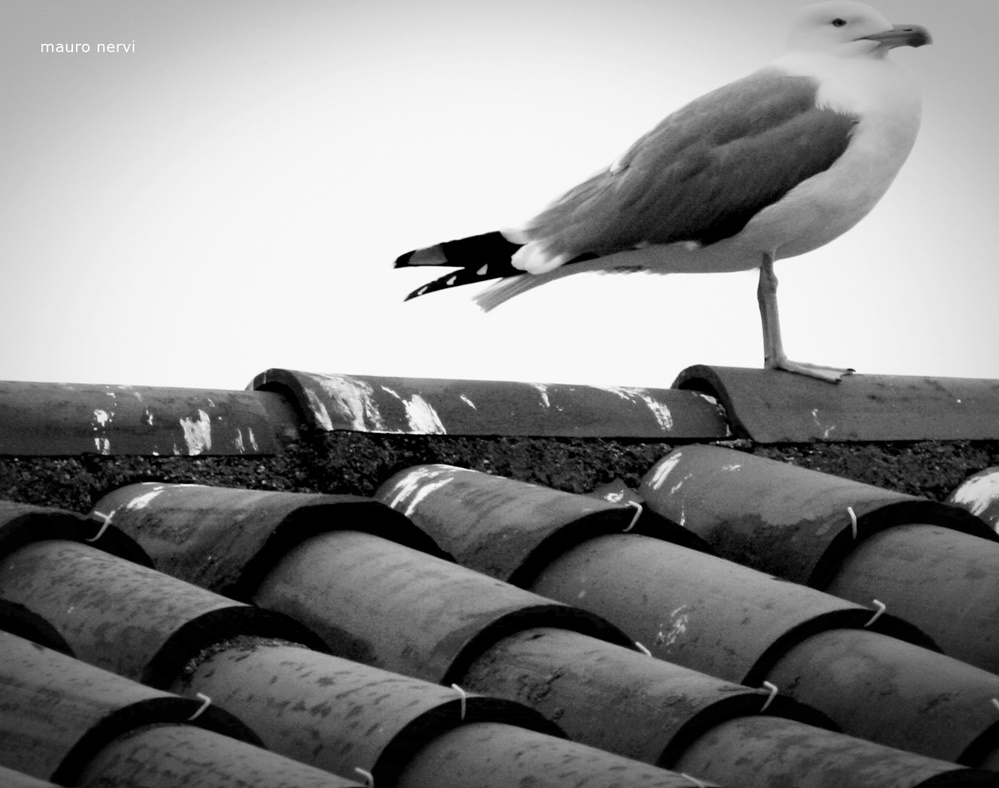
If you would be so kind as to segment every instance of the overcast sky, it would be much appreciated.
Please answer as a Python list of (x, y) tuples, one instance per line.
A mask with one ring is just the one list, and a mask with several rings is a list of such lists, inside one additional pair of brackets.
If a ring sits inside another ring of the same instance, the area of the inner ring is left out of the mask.
[[(346, 2), (342, 0), (5, 0), (0, 6), (0, 293), (0, 379), (240, 389), (268, 367), (324, 372), (667, 387), (684, 367), (697, 363), (757, 367), (763, 362), (754, 274), (577, 276), (536, 290), (484, 315), (464, 288), (403, 303), (405, 295), (430, 277), (419, 270), (392, 271), (394, 257), (412, 248), (514, 224), (618, 156), (637, 136), (692, 98), (761, 66), (781, 53), (796, 1), (560, 0)], [(999, 199), (996, 35), (999, 7), (995, 0), (885, 0), (874, 5), (893, 21), (918, 22), (932, 30), (934, 45), (892, 53), (915, 72), (924, 89), (924, 126), (908, 163), (881, 204), (857, 228), (819, 251), (777, 264), (785, 346), (794, 359), (854, 367), (864, 373), (999, 378), (999, 260), (991, 242)], [(90, 52), (45, 53), (45, 43), (88, 44)]]

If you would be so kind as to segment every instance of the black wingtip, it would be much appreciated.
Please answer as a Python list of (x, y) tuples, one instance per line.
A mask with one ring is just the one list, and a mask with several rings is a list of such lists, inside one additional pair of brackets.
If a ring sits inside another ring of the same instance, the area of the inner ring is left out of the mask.
[(498, 230), (480, 235), (442, 243), (408, 252), (397, 258), (393, 267), (447, 266), (460, 269), (445, 274), (417, 289), (403, 300), (407, 301), (426, 294), (469, 284), (520, 275), (523, 271), (514, 267), (511, 258), (520, 245), (508, 241)]
[(432, 246), (416, 249), (399, 256), (395, 262), (395, 267), (438, 266), (458, 265), (450, 263), (442, 244), (436, 244)]
[(418, 288), (407, 295), (402, 301), (407, 302), (421, 296), (438, 289), (445, 289), (441, 287), (434, 287), (434, 285), (438, 284), (439, 279), (434, 282), (428, 283)]
[(417, 250), (411, 250), (399, 256), (394, 262), (393, 268), (399, 268), (411, 266), (411, 261)]

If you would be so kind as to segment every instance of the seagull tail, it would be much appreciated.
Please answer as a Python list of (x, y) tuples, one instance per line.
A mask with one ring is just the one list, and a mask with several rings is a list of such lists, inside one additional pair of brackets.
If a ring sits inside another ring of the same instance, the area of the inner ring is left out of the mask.
[(444, 275), (422, 286), (409, 295), (406, 300), (441, 290), (494, 279), (519, 276), (524, 272), (510, 264), (514, 253), (520, 248), (520, 244), (509, 241), (500, 231), (487, 233), (442, 243), (408, 252), (397, 258), (393, 267), (440, 266), (452, 267), (460, 269)]
[(585, 253), (575, 258), (568, 264), (540, 273), (526, 273), (518, 269), (515, 276), (504, 278), (474, 296), (474, 301), (485, 311), (489, 311), (503, 303), (532, 289), (566, 277), (588, 272), (596, 272), (604, 274), (623, 273), (632, 273), (638, 271), (650, 271), (647, 266), (641, 265), (609, 264), (608, 259)]
[(504, 278), (474, 296), (474, 301), (484, 311), (489, 311), (503, 303), (527, 291), (561, 277), (565, 276), (567, 272), (561, 268), (551, 272), (540, 274), (531, 274), (521, 272), (515, 276)]

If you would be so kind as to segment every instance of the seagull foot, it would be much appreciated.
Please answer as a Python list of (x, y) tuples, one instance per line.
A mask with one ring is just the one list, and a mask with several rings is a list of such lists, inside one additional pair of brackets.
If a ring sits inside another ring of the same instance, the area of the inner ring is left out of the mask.
[(839, 383), (843, 377), (853, 374), (856, 370), (848, 368), (845, 369), (794, 361), (785, 358), (772, 361), (768, 361), (765, 366), (770, 369), (777, 369), (814, 378), (831, 383)]

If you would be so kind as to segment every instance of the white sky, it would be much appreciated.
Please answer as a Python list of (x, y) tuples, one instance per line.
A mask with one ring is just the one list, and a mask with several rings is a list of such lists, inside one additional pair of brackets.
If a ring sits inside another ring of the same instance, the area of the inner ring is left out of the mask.
[[(317, 372), (663, 386), (692, 363), (759, 367), (763, 359), (753, 273), (673, 276), (578, 276), (544, 287), (484, 315), (464, 288), (403, 303), (404, 296), (439, 270), (391, 270), (395, 256), (412, 248), (514, 224), (613, 159), (643, 132), (686, 101), (760, 66), (781, 53), (794, 0), (556, 0), (348, 2), (344, 0), (4, 0), (0, 7), (0, 229), (0, 379), (237, 388), (270, 366)], [(999, 378), (999, 277), (991, 240), (999, 198), (996, 0), (884, 0), (875, 4), (891, 20), (924, 24), (935, 36), (934, 46), (894, 51), (924, 85), (924, 122), (915, 150), (886, 199), (857, 228), (818, 252), (777, 264), (785, 344), (791, 358), (856, 367), (858, 372)], [(42, 54), (45, 43), (89, 43), (90, 53)], [(135, 42), (133, 52), (97, 53), (97, 43)]]

